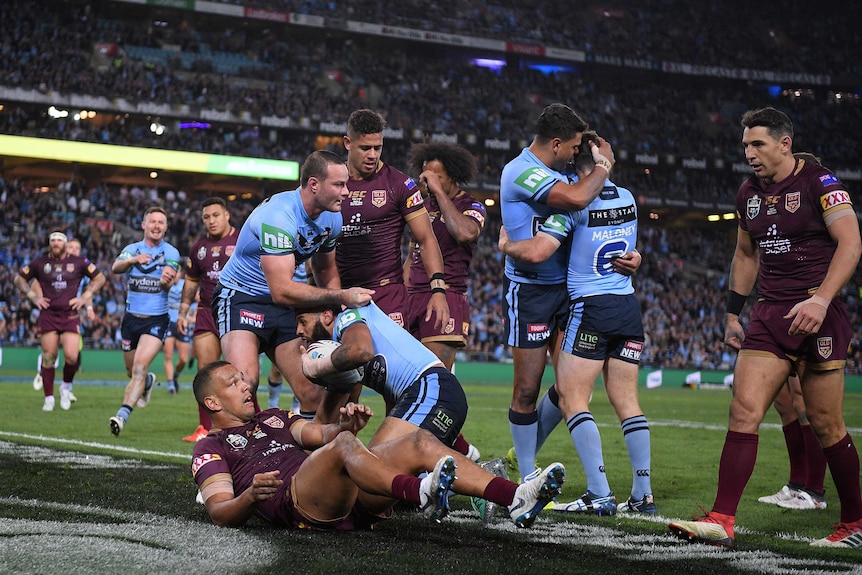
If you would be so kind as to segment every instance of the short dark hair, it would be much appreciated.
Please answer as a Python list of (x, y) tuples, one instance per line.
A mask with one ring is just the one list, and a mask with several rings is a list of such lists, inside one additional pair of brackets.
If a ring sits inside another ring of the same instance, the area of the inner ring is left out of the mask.
[(364, 135), (382, 133), (386, 126), (386, 122), (382, 115), (370, 109), (360, 109), (351, 113), (348, 119), (347, 135), (352, 138)]
[(160, 213), (167, 218), (167, 213), (165, 209), (160, 206), (152, 206), (147, 208), (143, 216), (144, 221), (150, 214), (155, 213)]
[(763, 108), (751, 110), (744, 113), (741, 119), (741, 125), (745, 128), (751, 128), (759, 126), (765, 127), (770, 135), (777, 140), (785, 136), (793, 137), (794, 131), (792, 123), (789, 117), (784, 113), (772, 107), (767, 107)]
[(199, 405), (204, 406), (204, 400), (211, 391), (211, 387), (214, 371), (226, 365), (231, 365), (228, 361), (222, 360), (218, 360), (208, 364), (199, 370), (193, 380), (193, 391), (195, 398)]
[(294, 313), (295, 317), (308, 313), (315, 314), (319, 314), (328, 310), (332, 312), (335, 317), (341, 312), (341, 304), (323, 303), (317, 303), (315, 304), (308, 304), (301, 306), (294, 306)]
[(345, 159), (333, 152), (326, 150), (317, 150), (309, 155), (304, 162), (300, 171), (300, 185), (304, 187), (308, 184), (309, 179), (313, 177), (321, 180), (325, 180), (328, 174), (328, 166), (334, 164), (345, 164)]
[(470, 151), (462, 146), (445, 142), (414, 143), (409, 150), (408, 169), (416, 176), (422, 173), (427, 162), (435, 160), (439, 161), (450, 178), (458, 185), (464, 184), (473, 180), (478, 172), (477, 160)]
[(582, 171), (586, 169), (592, 169), (595, 164), (592, 153), (590, 142), (594, 142), (597, 146), (599, 144), (597, 132), (590, 130), (584, 132), (581, 143), (578, 149), (579, 150), (573, 161), (576, 171)]
[(563, 140), (569, 140), (588, 129), (589, 125), (570, 107), (561, 103), (554, 103), (545, 108), (536, 123), (536, 137), (539, 141), (546, 142), (554, 138), (559, 138)]
[(213, 205), (218, 205), (227, 210), (227, 206), (225, 200), (220, 197), (210, 197), (203, 201), (201, 205), (201, 209)]

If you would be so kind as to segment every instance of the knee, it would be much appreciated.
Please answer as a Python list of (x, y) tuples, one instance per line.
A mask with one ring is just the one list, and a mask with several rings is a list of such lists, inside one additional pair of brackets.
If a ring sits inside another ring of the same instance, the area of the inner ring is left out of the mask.
[(48, 368), (53, 367), (55, 361), (56, 361), (58, 353), (54, 352), (50, 352), (42, 351), (42, 366)]

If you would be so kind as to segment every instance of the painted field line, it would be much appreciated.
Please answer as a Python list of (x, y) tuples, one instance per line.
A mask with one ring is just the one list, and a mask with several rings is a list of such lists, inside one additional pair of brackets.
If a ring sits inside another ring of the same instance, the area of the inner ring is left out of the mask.
[(96, 448), (136, 455), (150, 455), (161, 456), (190, 462), (191, 458), (189, 454), (174, 453), (140, 449), (94, 442), (90, 442), (72, 439), (51, 437), (40, 435), (27, 434), (0, 430), (0, 437), (16, 438), (21, 439), (35, 440), (63, 445)]

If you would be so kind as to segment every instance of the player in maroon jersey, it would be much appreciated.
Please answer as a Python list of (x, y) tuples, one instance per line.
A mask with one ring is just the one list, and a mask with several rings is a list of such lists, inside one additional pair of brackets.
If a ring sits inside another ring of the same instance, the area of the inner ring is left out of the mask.
[[(189, 325), (188, 314), (191, 305), (199, 293), (200, 297), (194, 328), (193, 343), (199, 370), (220, 358), (221, 350), (218, 330), (211, 313), (213, 293), (221, 271), (234, 250), (238, 235), (236, 228), (230, 224), (230, 214), (223, 198), (213, 197), (203, 201), (201, 208), (201, 217), (206, 229), (206, 235), (195, 242), (192, 246), (187, 260), (185, 281), (176, 325), (182, 334), (187, 333)], [(191, 435), (184, 437), (184, 441), (195, 442), (206, 436), (211, 424), (208, 412), (199, 405), (199, 426)]]
[[(350, 194), (342, 204), (343, 224), (341, 238), (336, 251), (336, 262), (342, 285), (348, 287), (362, 287), (375, 290), (374, 302), (397, 323), (404, 328), (408, 310), (407, 293), (404, 285), (401, 240), (406, 225), (421, 248), (421, 259), (431, 280), (430, 287), (445, 288), (443, 259), (428, 216), (420, 190), (411, 177), (381, 161), (385, 121), (381, 115), (371, 110), (361, 108), (349, 116), (347, 132), (343, 140), (348, 154), (347, 163), (350, 177), (347, 186)], [(448, 325), (450, 315), (444, 292), (432, 293), (425, 316), (434, 320), (435, 327)]]
[[(845, 305), (836, 297), (855, 271), (862, 249), (859, 226), (849, 195), (841, 181), (827, 169), (792, 156), (793, 125), (787, 115), (771, 107), (748, 111), (742, 117), (744, 153), (754, 173), (738, 190), (736, 202), (740, 220), (736, 247), (730, 269), (725, 335), (725, 343), (740, 350), (734, 373), (734, 389), (727, 435), (719, 464), (718, 491), (711, 511), (699, 521), (671, 522), (668, 528), (682, 538), (730, 547), (734, 542), (734, 525), (739, 501), (755, 466), (759, 425), (781, 386), (794, 370), (799, 378), (809, 421), (824, 450), (840, 502), (840, 521), (834, 534), (811, 542), (813, 546), (862, 548), (862, 498), (859, 455), (843, 421), (844, 370), (851, 329)], [(738, 318), (756, 281), (759, 291), (747, 331), (743, 329)]]
[[(92, 296), (100, 290), (106, 281), (105, 276), (87, 259), (66, 253), (67, 236), (59, 230), (50, 233), (48, 253), (33, 260), (30, 264), (23, 267), (15, 278), (15, 284), (40, 311), (37, 326), (41, 340), (42, 356), (41, 374), (45, 399), (42, 410), (52, 411), (55, 405), (54, 388), (55, 369), (54, 364), (62, 343), (64, 358), (60, 403), (62, 410), (68, 410), (71, 405), (71, 384), (79, 363), (80, 323), (79, 310), (92, 305)], [(79, 285), (84, 277), (90, 278), (90, 282), (81, 295), (77, 296)], [(37, 281), (40, 291), (35, 290), (31, 285), (32, 280)]]
[[(483, 204), (460, 187), (473, 180), (478, 170), (475, 157), (462, 146), (439, 142), (413, 144), (410, 150), (409, 159), (410, 172), (418, 175), (418, 181), (426, 192), (425, 205), (432, 222), (432, 228), (443, 256), (445, 287), (431, 289), (429, 277), (421, 258), (421, 249), (415, 242), (411, 242), (411, 257), (405, 264), (407, 290), (409, 301), (407, 326), (410, 332), (436, 355), (449, 371), (453, 369), (456, 349), (466, 346), (470, 323), (470, 304), (467, 292), (467, 278), (472, 257), (485, 222), (486, 212)], [(450, 318), (447, 324), (439, 326), (427, 318), (426, 309), (435, 290), (443, 290), (450, 310)]]

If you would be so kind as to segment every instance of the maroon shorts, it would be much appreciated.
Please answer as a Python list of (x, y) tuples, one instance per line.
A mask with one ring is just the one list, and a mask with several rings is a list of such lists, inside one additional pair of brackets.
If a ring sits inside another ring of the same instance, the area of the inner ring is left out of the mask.
[(742, 346), (741, 354), (752, 355), (761, 355), (765, 353), (817, 371), (841, 369), (845, 366), (847, 354), (852, 332), (846, 309), (843, 303), (836, 300), (831, 303), (819, 332), (809, 336), (787, 334), (793, 319), (782, 318), (789, 312), (793, 304), (786, 302), (776, 303), (759, 301), (754, 306)]
[(212, 333), (217, 337), (219, 337), (219, 332), (214, 319), (211, 308), (203, 307), (199, 306), (197, 310), (195, 325), (193, 336), (196, 337), (201, 334), (208, 333)]
[(409, 308), (408, 297), (405, 284), (390, 284), (383, 286), (372, 288), (376, 291), (373, 296), (373, 300), (377, 306), (389, 316), (395, 322), (402, 327), (407, 328), (407, 321)]
[(409, 294), (408, 330), (415, 337), (423, 342), (442, 342), (461, 347), (466, 346), (470, 325), (470, 308), (468, 296), (450, 290), (445, 293), (450, 313), (450, 321), (445, 325), (435, 328), (436, 317), (432, 316), (430, 320), (424, 321), (428, 303), (432, 295), (430, 291)]
[(72, 310), (58, 311), (47, 309), (41, 311), (37, 321), (37, 328), (39, 336), (43, 335), (47, 333), (56, 332), (62, 333), (67, 332), (79, 333), (80, 319), (78, 313)]

